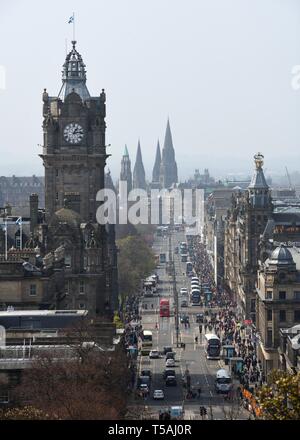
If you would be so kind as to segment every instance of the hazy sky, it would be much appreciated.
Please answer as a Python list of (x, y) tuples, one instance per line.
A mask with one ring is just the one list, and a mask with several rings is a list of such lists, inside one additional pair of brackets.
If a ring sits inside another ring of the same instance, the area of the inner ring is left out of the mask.
[(78, 1), (0, 0), (0, 88), (3, 69), (6, 73), (6, 88), (0, 91), (0, 175), (20, 175), (43, 174), (42, 162), (38, 155), (42, 138), (42, 91), (45, 86), (50, 95), (57, 95), (61, 85), (61, 71), (65, 56), (65, 39), (72, 40), (72, 26), (66, 22), (75, 10), (77, 47), (87, 67), (88, 87), (91, 95), (98, 95), (103, 87), (107, 95), (107, 143), (111, 144), (109, 151), (112, 155), (108, 162), (114, 179), (119, 178), (120, 162), (125, 142), (128, 146), (133, 168), (139, 136), (147, 177), (151, 177), (157, 138), (162, 144), (168, 115), (170, 120), (180, 179), (192, 175), (195, 168), (208, 167), (214, 175), (223, 175), (230, 172), (251, 172), (254, 152), (261, 151), (265, 154), (265, 166), (269, 172), (284, 172), (285, 165), (292, 171), (300, 168), (300, 90), (294, 90), (291, 85), (293, 66), (300, 65), (300, 0), (94, 0)]

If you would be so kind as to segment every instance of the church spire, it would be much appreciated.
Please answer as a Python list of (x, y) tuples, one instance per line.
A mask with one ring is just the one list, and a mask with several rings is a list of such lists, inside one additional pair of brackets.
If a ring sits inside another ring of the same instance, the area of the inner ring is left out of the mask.
[(133, 173), (133, 188), (137, 188), (146, 189), (145, 171), (142, 159), (141, 149), (140, 144), (140, 139), (138, 142), (138, 146), (137, 151), (136, 160)]
[(132, 180), (131, 163), (127, 147), (127, 145), (125, 145), (124, 153), (121, 162), (121, 166), (120, 181), (126, 181), (127, 183), (127, 191), (130, 192), (132, 188)]
[(125, 144), (124, 152), (123, 156), (128, 156), (129, 158), (128, 148), (127, 150), (127, 145)]
[(159, 182), (160, 173), (161, 157), (160, 144), (158, 139), (157, 145), (155, 161), (153, 169), (152, 178), (152, 182), (155, 183)]
[(165, 136), (164, 145), (162, 152), (162, 158), (160, 170), (160, 183), (163, 188), (169, 188), (173, 184), (178, 182), (177, 165), (175, 159), (175, 153), (173, 145), (172, 135), (171, 132), (169, 119), (168, 118)]
[(86, 85), (86, 74), (85, 65), (80, 54), (76, 49), (76, 43), (77, 43), (74, 39), (72, 42), (72, 50), (67, 54), (65, 62), (63, 66), (62, 77), (63, 85), (59, 95), (62, 94), (63, 100), (73, 91), (79, 95), (82, 99), (84, 101), (90, 98), (90, 95)]

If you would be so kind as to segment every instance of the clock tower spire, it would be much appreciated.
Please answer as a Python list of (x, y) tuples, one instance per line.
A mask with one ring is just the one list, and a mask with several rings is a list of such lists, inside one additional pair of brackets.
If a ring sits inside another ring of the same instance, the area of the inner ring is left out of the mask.
[(92, 221), (96, 222), (96, 211), (99, 203), (96, 203), (96, 195), (99, 190), (104, 188), (104, 170), (108, 156), (106, 152), (105, 139), (106, 94), (103, 88), (99, 96), (91, 97), (86, 84), (86, 69), (81, 56), (76, 48), (76, 41), (72, 41), (73, 46), (64, 63), (62, 78), (63, 84), (58, 97), (50, 97), (45, 89), (43, 95), (43, 131), (44, 137), (42, 158), (45, 169), (45, 198), (46, 218), (50, 219), (54, 213), (64, 207), (64, 201), (69, 195), (71, 200), (76, 200), (72, 209), (79, 212), (84, 222)]
[(65, 62), (63, 66), (62, 77), (63, 84), (59, 94), (64, 100), (73, 90), (81, 97), (83, 101), (90, 98), (90, 94), (86, 85), (86, 72), (85, 65), (83, 62), (82, 57), (76, 49), (76, 43), (77, 43), (74, 39), (72, 42), (72, 50), (67, 54)]

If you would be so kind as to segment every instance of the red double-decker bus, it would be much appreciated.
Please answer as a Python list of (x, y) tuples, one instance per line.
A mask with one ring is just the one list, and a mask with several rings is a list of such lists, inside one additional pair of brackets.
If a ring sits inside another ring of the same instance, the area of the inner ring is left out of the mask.
[(170, 304), (168, 299), (163, 299), (165, 298), (161, 299), (160, 300), (160, 317), (170, 317)]

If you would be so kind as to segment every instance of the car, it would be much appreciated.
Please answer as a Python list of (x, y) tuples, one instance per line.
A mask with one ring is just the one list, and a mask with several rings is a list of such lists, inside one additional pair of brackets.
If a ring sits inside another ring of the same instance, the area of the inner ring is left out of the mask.
[(163, 390), (159, 389), (155, 390), (154, 389), (153, 398), (153, 399), (158, 400), (163, 400), (165, 396), (164, 397), (164, 393)]
[(139, 376), (138, 381), (138, 386), (140, 386), (142, 384), (147, 385), (149, 388), (151, 381), (151, 377), (147, 376)]
[(158, 350), (151, 350), (149, 354), (149, 358), (153, 359), (157, 359), (159, 358), (159, 354)]
[(166, 380), (165, 382), (166, 386), (175, 386), (177, 385), (177, 381), (175, 376), (168, 376), (167, 375)]
[(176, 374), (174, 369), (166, 368), (166, 369), (163, 374), (163, 378), (165, 379), (169, 376), (173, 376), (176, 377)]
[(188, 307), (188, 302), (185, 300), (181, 301), (181, 302), (180, 306), (183, 307)]
[(152, 375), (151, 370), (145, 369), (141, 371), (141, 376), (146, 377), (150, 377), (151, 379)]
[(175, 360), (173, 359), (167, 359), (166, 362), (166, 367), (175, 367), (176, 363), (175, 365)]
[(140, 391), (144, 392), (145, 393), (149, 393), (149, 388), (147, 384), (141, 384), (139, 387)]
[(185, 296), (188, 294), (188, 289), (186, 288), (181, 288), (180, 291), (180, 295)]
[(170, 352), (166, 353), (166, 360), (171, 359), (175, 359), (175, 357), (176, 353), (174, 352)]
[(164, 346), (163, 349), (164, 354), (167, 354), (168, 352), (172, 352), (173, 350), (171, 346)]

